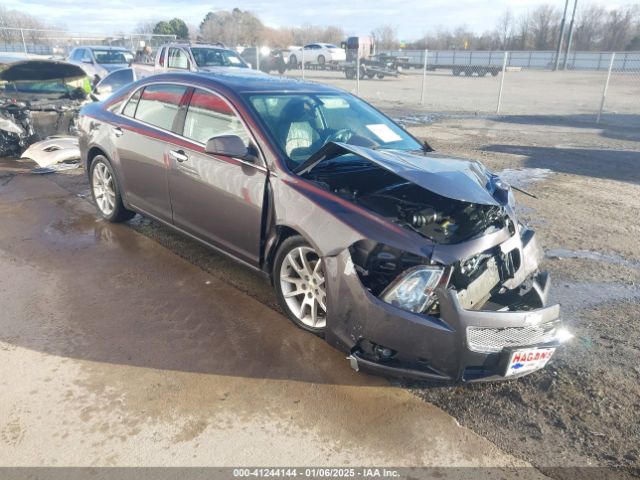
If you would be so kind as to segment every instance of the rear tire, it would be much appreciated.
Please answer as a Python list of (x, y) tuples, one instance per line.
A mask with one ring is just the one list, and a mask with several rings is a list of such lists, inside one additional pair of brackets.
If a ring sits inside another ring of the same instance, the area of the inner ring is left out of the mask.
[(326, 328), (326, 288), (324, 268), (322, 260), (312, 247), (302, 236), (297, 235), (288, 238), (281, 244), (276, 254), (273, 269), (273, 279), (278, 301), (292, 322), (302, 329), (313, 333), (322, 337)]
[(91, 163), (90, 172), (90, 183), (93, 200), (97, 207), (99, 214), (106, 220), (112, 223), (118, 223), (126, 221), (135, 216), (135, 212), (126, 209), (123, 204), (118, 183), (112, 167), (108, 159), (101, 155), (97, 155)]

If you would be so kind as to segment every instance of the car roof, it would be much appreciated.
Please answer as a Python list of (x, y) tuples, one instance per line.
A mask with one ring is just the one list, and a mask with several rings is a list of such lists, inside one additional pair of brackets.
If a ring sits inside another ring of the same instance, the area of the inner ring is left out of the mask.
[(229, 48), (214, 44), (198, 43), (184, 43), (177, 42), (173, 43), (163, 44), (162, 47), (169, 47), (174, 48), (178, 47), (189, 48), (205, 48), (229, 51), (236, 53), (238, 53)]
[(162, 81), (187, 82), (204, 86), (222, 86), (237, 93), (262, 92), (302, 92), (325, 93), (344, 93), (342, 90), (322, 84), (257, 73), (252, 70), (245, 72), (240, 69), (231, 69), (225, 70), (221, 69), (214, 72), (164, 73), (145, 77), (144, 81), (151, 83)]
[(104, 49), (113, 50), (128, 51), (130, 50), (125, 47), (120, 46), (100, 45), (80, 45), (76, 47), (75, 46), (73, 50), (82, 48), (93, 49)]

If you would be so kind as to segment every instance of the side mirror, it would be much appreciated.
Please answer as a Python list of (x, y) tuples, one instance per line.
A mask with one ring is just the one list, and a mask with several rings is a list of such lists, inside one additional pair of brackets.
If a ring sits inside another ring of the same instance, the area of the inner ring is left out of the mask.
[(247, 148), (243, 140), (238, 135), (223, 135), (211, 138), (206, 142), (205, 152), (211, 154), (237, 158), (254, 164), (258, 158), (256, 149), (251, 145)]
[(89, 59), (86, 59), (82, 61), (83, 63), (88, 64), (94, 64), (93, 60)]

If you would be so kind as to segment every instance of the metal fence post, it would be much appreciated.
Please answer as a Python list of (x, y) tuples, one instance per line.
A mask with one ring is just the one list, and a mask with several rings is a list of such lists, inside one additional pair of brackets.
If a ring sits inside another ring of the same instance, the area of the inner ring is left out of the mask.
[(260, 48), (258, 45), (256, 48), (256, 71), (259, 71), (260, 69)]
[(422, 83), (421, 96), (420, 101), (421, 105), (424, 105), (425, 96), (426, 82), (427, 69), (428, 61), (428, 49), (425, 49), (424, 54), (423, 76)]
[(501, 101), (503, 90), (505, 76), (508, 57), (508, 52), (505, 51), (504, 54), (502, 69), (502, 73), (501, 77), (499, 90), (497, 103), (496, 114), (499, 114), (501, 105)]
[(21, 27), (20, 31), (23, 45), (23, 47), (25, 56), (28, 56), (28, 51), (24, 35), (24, 31)]
[(356, 60), (356, 95), (358, 95), (359, 97), (360, 91), (360, 59), (359, 52), (360, 54), (359, 48), (357, 53)]
[(304, 45), (303, 43), (301, 55), (302, 59), (302, 78), (304, 81), (305, 77), (305, 67), (304, 50)]
[(604, 107), (608, 88), (613, 67), (615, 58), (615, 52), (611, 54), (611, 56), (608, 71), (606, 79), (603, 89), (603, 91), (599, 110), (597, 116), (596, 123), (600, 122), (601, 117)]

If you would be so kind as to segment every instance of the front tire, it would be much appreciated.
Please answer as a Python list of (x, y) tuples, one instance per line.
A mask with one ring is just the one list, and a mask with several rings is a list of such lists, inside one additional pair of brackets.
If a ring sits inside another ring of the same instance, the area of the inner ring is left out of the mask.
[(293, 323), (299, 327), (322, 337), (326, 328), (327, 309), (326, 304), (326, 287), (323, 260), (302, 236), (294, 236), (286, 239), (279, 248), (275, 258), (273, 276), (277, 296), (281, 306)]
[(131, 219), (136, 213), (129, 210), (124, 207), (115, 175), (112, 166), (105, 156), (97, 155), (91, 164), (90, 173), (90, 180), (92, 196), (95, 203), (101, 216), (106, 220), (113, 223), (119, 223)]

